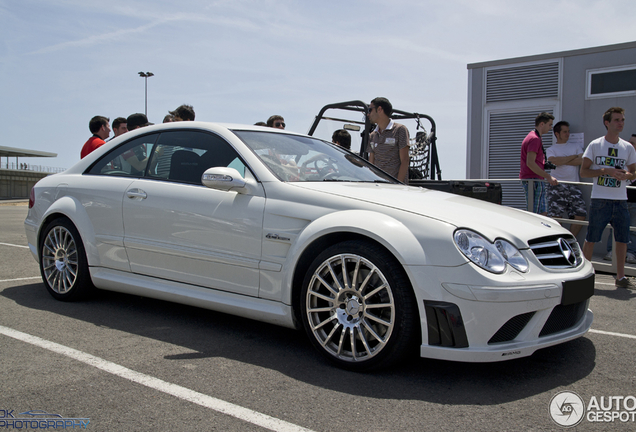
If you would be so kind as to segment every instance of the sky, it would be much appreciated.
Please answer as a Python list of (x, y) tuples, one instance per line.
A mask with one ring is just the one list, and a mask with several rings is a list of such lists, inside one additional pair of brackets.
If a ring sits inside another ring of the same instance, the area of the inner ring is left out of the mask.
[(80, 149), (91, 134), (88, 128), (89, 119), (98, 114), (112, 119), (145, 110), (144, 80), (137, 72), (152, 72), (155, 76), (148, 79), (148, 118), (158, 124), (167, 113), (183, 103), (193, 105), (197, 120), (249, 124), (265, 120), (274, 113), (284, 116), (289, 131), (306, 133), (322, 105), (351, 100), (369, 101), (376, 96), (386, 96), (397, 109), (428, 114), (436, 120), (439, 156), (443, 179), (466, 179), (467, 103), (467, 64), (636, 41), (635, 0), (537, 0), (357, 1), (246, 0), (188, 1), (0, 0), (0, 145), (57, 153), (58, 157), (19, 159), (30, 164), (67, 168), (78, 162)]

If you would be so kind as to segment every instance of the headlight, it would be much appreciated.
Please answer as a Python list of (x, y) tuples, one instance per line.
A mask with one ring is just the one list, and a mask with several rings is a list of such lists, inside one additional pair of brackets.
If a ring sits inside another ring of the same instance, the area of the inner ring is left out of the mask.
[(524, 272), (528, 271), (528, 263), (517, 248), (507, 241), (499, 239), (492, 243), (477, 233), (466, 229), (460, 229), (455, 232), (454, 237), (454, 241), (461, 252), (470, 260), (480, 267), (488, 271), (495, 273), (504, 273), (507, 264), (519, 271)]
[(528, 263), (517, 248), (507, 241), (499, 239), (495, 241), (495, 245), (503, 257), (506, 262), (515, 269), (521, 272), (526, 272), (528, 269)]

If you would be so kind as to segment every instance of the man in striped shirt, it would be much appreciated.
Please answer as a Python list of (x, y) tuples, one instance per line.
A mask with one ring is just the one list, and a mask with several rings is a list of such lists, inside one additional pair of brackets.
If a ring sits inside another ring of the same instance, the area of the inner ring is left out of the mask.
[(369, 135), (369, 161), (380, 168), (404, 183), (408, 183), (408, 175), (410, 159), (409, 154), (409, 132), (406, 126), (394, 122), (390, 117), (393, 111), (391, 103), (385, 97), (377, 97), (370, 102), (369, 107), (369, 119), (372, 124), (376, 124), (376, 129)]

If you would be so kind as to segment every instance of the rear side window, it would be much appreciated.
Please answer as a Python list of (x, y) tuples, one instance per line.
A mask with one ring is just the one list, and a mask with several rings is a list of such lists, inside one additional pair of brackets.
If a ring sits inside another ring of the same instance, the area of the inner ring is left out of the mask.
[(152, 134), (136, 138), (115, 149), (100, 159), (97, 163), (92, 166), (88, 172), (89, 174), (130, 177), (143, 177), (149, 164), (154, 146), (159, 134)]

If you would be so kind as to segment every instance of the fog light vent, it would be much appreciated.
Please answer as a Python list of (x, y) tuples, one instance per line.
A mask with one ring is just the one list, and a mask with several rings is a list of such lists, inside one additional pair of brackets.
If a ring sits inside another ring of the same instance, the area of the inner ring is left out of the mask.
[(513, 341), (525, 327), (536, 312), (529, 312), (524, 314), (518, 315), (512, 318), (503, 325), (488, 342), (488, 344), (492, 344)]

